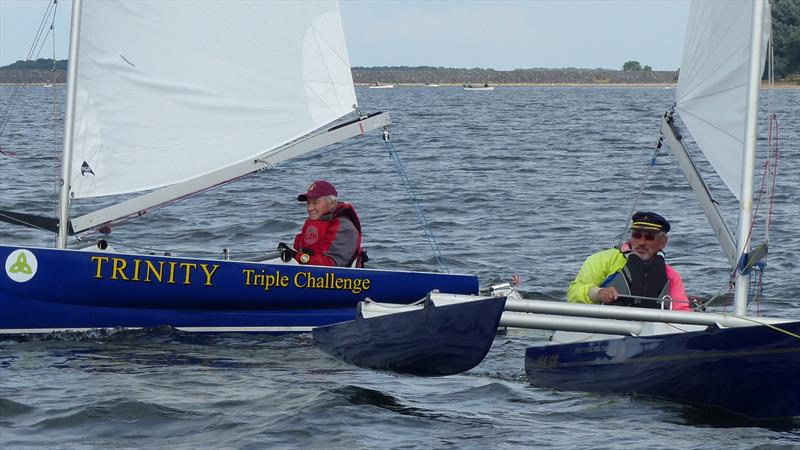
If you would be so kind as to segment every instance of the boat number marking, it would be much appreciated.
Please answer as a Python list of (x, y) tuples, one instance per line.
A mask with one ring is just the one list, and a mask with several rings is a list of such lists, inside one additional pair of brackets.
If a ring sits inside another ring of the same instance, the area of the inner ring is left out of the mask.
[(34, 254), (28, 250), (18, 249), (9, 254), (6, 260), (5, 265), (6, 272), (9, 278), (16, 282), (26, 282), (33, 278), (37, 271), (38, 263)]

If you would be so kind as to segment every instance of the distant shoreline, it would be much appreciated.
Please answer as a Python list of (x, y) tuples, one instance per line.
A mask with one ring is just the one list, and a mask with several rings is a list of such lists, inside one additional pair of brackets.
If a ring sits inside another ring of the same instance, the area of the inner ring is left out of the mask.
[[(662, 71), (646, 69), (636, 70), (626, 70), (575, 68), (552, 69), (540, 68), (505, 70), (419, 66), (414, 67), (402, 66), (382, 66), (378, 67), (351, 67), (352, 79), (356, 85), (392, 84), (398, 86), (424, 86), (433, 84), (444, 86), (482, 85), (487, 84), (497, 87), (506, 86), (529, 86), (533, 87), (556, 86), (576, 86), (595, 87), (600, 86), (641, 87), (671, 87), (676, 85), (680, 71)], [(21, 63), (0, 68), (0, 84), (37, 85), (66, 83), (67, 61), (56, 61), (57, 70), (45, 70), (39, 67), (54, 67), (52, 60), (37, 60), (32, 67), (15, 67)], [(777, 83), (778, 87), (791, 87), (800, 86), (800, 75), (794, 75)]]
[[(626, 70), (595, 68), (536, 68), (505, 70), (496, 70), (489, 68), (465, 68), (422, 66), (377, 66), (373, 67), (351, 67), (352, 79), (356, 85), (392, 84), (399, 86), (422, 86), (434, 84), (444, 86), (480, 85), (505, 86), (583, 86), (668, 87), (677, 85), (679, 70), (653, 70), (646, 66), (642, 69), (634, 70)], [(0, 84), (17, 84), (40, 85), (50, 83), (57, 84), (66, 82), (67, 60), (56, 61), (44, 59), (34, 61), (22, 61), (0, 68)], [(776, 84), (779, 88), (800, 86), (800, 73), (786, 77)]]
[[(658, 87), (673, 88), (677, 86), (677, 83), (581, 83), (568, 83), (489, 83), (489, 86), (500, 88), (505, 87)], [(432, 83), (437, 86), (430, 86), (424, 83), (383, 83), (386, 84), (391, 84), (395, 86), (410, 87), (463, 87), (464, 83)], [(774, 89), (800, 89), (800, 83), (796, 82), (791, 82), (781, 81), (774, 84)], [(361, 87), (367, 87), (375, 83), (354, 83), (354, 85)], [(767, 85), (767, 82), (762, 82), (762, 87)]]

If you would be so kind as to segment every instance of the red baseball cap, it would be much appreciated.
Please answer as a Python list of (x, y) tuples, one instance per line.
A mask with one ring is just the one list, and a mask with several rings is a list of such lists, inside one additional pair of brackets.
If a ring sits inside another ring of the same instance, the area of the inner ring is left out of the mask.
[(309, 198), (317, 198), (332, 195), (337, 197), (338, 194), (334, 186), (330, 183), (324, 180), (318, 180), (311, 183), (311, 184), (308, 188), (306, 193), (298, 195), (297, 199), (300, 202), (305, 202)]

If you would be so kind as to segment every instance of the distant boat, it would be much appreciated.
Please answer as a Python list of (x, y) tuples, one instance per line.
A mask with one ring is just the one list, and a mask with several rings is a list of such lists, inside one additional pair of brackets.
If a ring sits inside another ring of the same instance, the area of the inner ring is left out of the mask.
[(489, 86), (488, 83), (484, 83), (482, 86), (469, 84), (463, 86), (464, 91), (465, 90), (484, 91), (490, 91), (494, 90), (494, 86)]
[(45, 83), (41, 86), (48, 88), (48, 87), (52, 87), (52, 84), (50, 83)]
[(374, 89), (391, 89), (395, 86), (392, 84), (382, 84), (378, 82), (374, 84), (369, 85), (369, 88)]
[(439, 85), (440, 84), (430, 83), (426, 83), (426, 86), (429, 87), (438, 87)]

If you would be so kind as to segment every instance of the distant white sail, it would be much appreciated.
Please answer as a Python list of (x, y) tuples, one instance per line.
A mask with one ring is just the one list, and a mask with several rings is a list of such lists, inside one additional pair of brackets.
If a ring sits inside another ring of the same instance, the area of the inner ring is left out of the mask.
[(78, 68), (71, 183), (71, 195), (78, 198), (142, 191), (184, 181), (242, 161), (302, 136), (352, 111), (356, 100), (338, 4), (327, 1), (271, 1), (94, 0), (83, 2), (79, 42)]
[[(693, 1), (690, 11), (676, 95), (676, 110), (707, 158), (728, 188), (739, 198), (742, 181), (742, 158), (744, 143), (747, 82), (753, 18), (753, 5), (751, 1), (733, 0)], [(763, 41), (766, 48), (770, 27), (770, 13), (767, 5)], [(766, 53), (762, 47), (762, 68)]]

